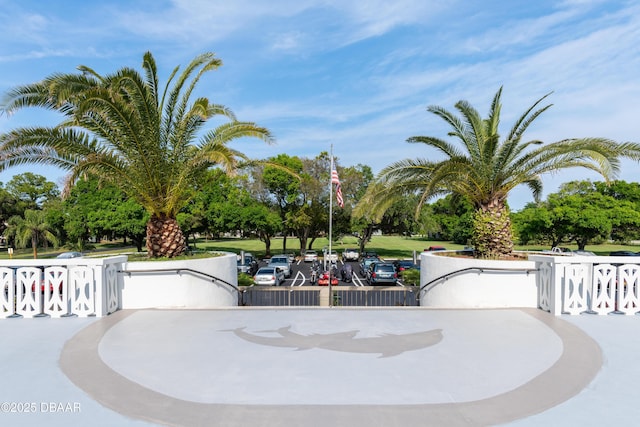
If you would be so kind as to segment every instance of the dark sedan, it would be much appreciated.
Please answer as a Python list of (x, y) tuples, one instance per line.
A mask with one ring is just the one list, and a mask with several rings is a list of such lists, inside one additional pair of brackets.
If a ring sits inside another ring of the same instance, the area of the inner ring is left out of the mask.
[(401, 275), (403, 271), (410, 269), (417, 269), (420, 267), (416, 264), (412, 262), (414, 261), (408, 260), (397, 260), (392, 264), (394, 264), (396, 271), (399, 275)]

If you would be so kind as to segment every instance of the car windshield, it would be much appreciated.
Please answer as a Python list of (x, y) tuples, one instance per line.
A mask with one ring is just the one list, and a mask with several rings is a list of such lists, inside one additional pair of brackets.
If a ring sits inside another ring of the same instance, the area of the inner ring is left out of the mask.
[(258, 270), (257, 275), (272, 275), (275, 273), (275, 269), (273, 268), (262, 268)]
[(272, 264), (281, 263), (288, 263), (288, 258), (281, 257), (275, 258), (275, 257), (270, 260), (271, 265)]
[(387, 272), (393, 272), (394, 270), (393, 265), (385, 264), (379, 264), (377, 265), (377, 269), (378, 271)]

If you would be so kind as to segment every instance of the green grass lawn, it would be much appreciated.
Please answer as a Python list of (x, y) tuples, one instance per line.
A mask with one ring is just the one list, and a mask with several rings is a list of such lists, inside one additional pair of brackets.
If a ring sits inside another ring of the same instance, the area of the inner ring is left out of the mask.
[[(463, 245), (447, 242), (428, 240), (424, 238), (395, 236), (373, 236), (371, 240), (366, 246), (366, 250), (375, 251), (381, 256), (387, 258), (411, 258), (414, 251), (421, 252), (426, 248), (433, 245), (443, 246), (448, 249), (455, 250), (464, 249)], [(224, 251), (238, 253), (243, 250), (251, 253), (260, 258), (265, 257), (265, 244), (257, 239), (231, 239), (209, 240), (201, 239), (196, 242), (195, 249), (202, 251)], [(95, 249), (85, 252), (89, 255), (94, 254), (105, 255), (137, 251), (134, 247), (119, 245), (113, 242), (95, 245)], [(608, 255), (610, 251), (623, 250), (640, 251), (640, 246), (636, 245), (603, 244), (599, 245), (589, 245), (585, 248), (599, 255)], [(346, 248), (357, 248), (357, 239), (349, 236), (332, 242), (332, 248), (340, 253)], [(294, 252), (297, 256), (300, 252), (298, 239), (289, 237), (286, 242), (286, 252)], [(63, 249), (56, 249), (50, 248), (46, 250), (40, 249), (38, 253), (38, 258), (51, 258), (64, 251)], [(274, 238), (271, 242), (271, 254), (279, 254), (283, 252), (283, 238)], [(32, 259), (32, 249), (15, 249), (13, 259)], [(550, 246), (536, 245), (528, 245), (524, 246), (516, 246), (515, 250), (526, 250), (537, 251), (550, 249)], [(324, 238), (315, 239), (312, 249), (320, 251), (328, 245), (328, 240)], [(9, 259), (6, 249), (0, 252), (0, 259)], [(576, 250), (578, 246), (569, 244), (564, 246)]]
[[(429, 240), (424, 238), (395, 236), (373, 236), (371, 240), (366, 246), (366, 250), (375, 251), (383, 257), (392, 258), (411, 258), (414, 251), (421, 252), (430, 246), (435, 245), (443, 246), (448, 249), (455, 250), (463, 249), (464, 245), (447, 242)], [(227, 251), (231, 252), (248, 251), (259, 257), (263, 257), (265, 253), (265, 244), (259, 240), (229, 239), (201, 241), (197, 243), (197, 249)], [(640, 246), (609, 244), (587, 246), (586, 250), (590, 250), (599, 255), (608, 255), (610, 251), (624, 250), (640, 251)], [(347, 237), (332, 242), (332, 248), (340, 253), (343, 249), (352, 247), (357, 249), (357, 239), (353, 237)], [(286, 252), (300, 253), (299, 241), (294, 238), (287, 238)], [(271, 240), (271, 254), (277, 254), (282, 253), (283, 239), (279, 238)], [(516, 246), (515, 250), (527, 250), (534, 251), (549, 250), (550, 246), (538, 245), (527, 245), (523, 246)], [(328, 246), (328, 239), (323, 238), (314, 240), (313, 249), (320, 251), (323, 247)], [(577, 251), (577, 245), (562, 245), (572, 249)]]

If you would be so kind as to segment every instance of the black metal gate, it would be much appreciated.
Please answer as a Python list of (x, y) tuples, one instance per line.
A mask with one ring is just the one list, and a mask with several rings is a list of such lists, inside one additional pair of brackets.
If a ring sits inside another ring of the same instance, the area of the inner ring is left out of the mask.
[(364, 286), (333, 286), (329, 294), (329, 287), (309, 286), (279, 287), (270, 287), (253, 286), (245, 288), (240, 288), (239, 305), (244, 306), (330, 306), (353, 307), (359, 306), (374, 307), (407, 306), (419, 306), (419, 287), (413, 286), (380, 287)]

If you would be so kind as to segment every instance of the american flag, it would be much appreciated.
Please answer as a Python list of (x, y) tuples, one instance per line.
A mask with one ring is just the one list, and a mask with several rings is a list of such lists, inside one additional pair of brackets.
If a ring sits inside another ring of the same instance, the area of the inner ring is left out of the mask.
[(341, 185), (338, 174), (336, 169), (332, 167), (331, 176), (331, 182), (332, 184), (336, 184), (336, 198), (338, 205), (342, 208), (344, 208), (344, 201), (341, 189)]

